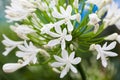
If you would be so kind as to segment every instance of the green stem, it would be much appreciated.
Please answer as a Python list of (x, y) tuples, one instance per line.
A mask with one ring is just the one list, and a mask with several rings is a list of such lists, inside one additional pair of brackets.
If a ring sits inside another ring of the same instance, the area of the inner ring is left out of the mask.
[(86, 80), (86, 76), (84, 71), (80, 63), (79, 65), (78, 63), (77, 68), (81, 75), (82, 79), (82, 80)]

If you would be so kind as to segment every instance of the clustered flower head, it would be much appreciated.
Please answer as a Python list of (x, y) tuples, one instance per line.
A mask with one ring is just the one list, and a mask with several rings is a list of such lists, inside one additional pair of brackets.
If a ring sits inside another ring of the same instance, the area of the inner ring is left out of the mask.
[[(6, 17), (9, 21), (14, 23), (9, 27), (13, 30), (11, 31), (15, 32), (22, 40), (23, 41), (15, 41), (10, 39), (6, 36), (3, 34), (4, 39), (2, 42), (5, 46), (5, 50), (3, 53), (4, 56), (7, 56), (13, 49), (17, 48), (19, 50), (14, 54), (18, 57), (18, 61), (14, 63), (7, 63), (3, 65), (3, 71), (7, 73), (15, 72), (17, 70), (27, 65), (32, 64), (38, 64), (42, 63), (38, 61), (38, 57), (39, 53), (49, 58), (49, 59), (50, 60), (46, 62), (51, 65), (50, 66), (59, 70), (60, 70), (60, 78), (63, 78), (70, 71), (74, 72), (72, 73), (77, 73), (78, 71), (76, 67), (76, 66), (81, 64), (80, 63), (84, 58), (79, 54), (82, 54), (82, 51), (86, 51), (86, 55), (88, 50), (89, 51), (96, 52), (97, 56), (96, 57), (97, 60), (100, 59), (103, 66), (103, 67), (107, 67), (108, 63), (106, 58), (109, 57), (114, 57), (118, 55), (117, 53), (110, 51), (116, 47), (117, 42), (120, 43), (120, 36), (118, 33), (114, 33), (111, 35), (100, 37), (98, 37), (105, 29), (111, 25), (115, 24), (119, 30), (120, 28), (120, 14), (119, 16), (120, 10), (117, 5), (114, 1), (110, 0), (74, 0), (70, 2), (67, 0), (11, 0), (11, 2), (10, 6), (7, 6), (5, 11), (6, 13)], [(102, 46), (100, 45), (105, 41), (109, 41), (112, 42), (108, 45), (107, 46), (107, 42)], [(54, 57), (55, 59), (51, 58)], [(85, 45), (84, 47), (82, 46)]]

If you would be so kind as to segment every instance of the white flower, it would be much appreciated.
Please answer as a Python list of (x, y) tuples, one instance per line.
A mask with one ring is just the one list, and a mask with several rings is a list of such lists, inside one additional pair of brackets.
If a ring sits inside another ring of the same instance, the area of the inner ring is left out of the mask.
[(94, 33), (96, 33), (98, 31), (99, 27), (98, 21), (99, 23), (101, 21), (98, 17), (96, 13), (91, 13), (93, 14), (89, 14), (89, 16), (90, 22), (89, 20), (88, 25), (92, 25), (96, 28), (94, 28)]
[(106, 37), (105, 36), (105, 40), (115, 40), (119, 42), (120, 44), (120, 35), (117, 34), (119, 33), (114, 33), (110, 35)]
[(33, 64), (37, 63), (37, 56), (36, 58), (37, 53), (41, 50), (40, 49), (34, 46), (32, 42), (29, 43), (29, 46), (25, 40), (24, 42), (24, 46), (22, 45), (18, 45), (18, 47), (20, 50), (21, 51), (17, 51), (16, 56), (22, 58), (23, 58), (24, 62), (22, 63), (24, 64), (34, 63)]
[(92, 51), (96, 50), (98, 54), (97, 56), (97, 60), (101, 58), (102, 63), (103, 67), (106, 67), (107, 65), (107, 61), (106, 57), (114, 57), (118, 55), (117, 53), (109, 51), (110, 50), (114, 49), (116, 45), (116, 42), (115, 41), (113, 42), (107, 46), (107, 41), (103, 46), (102, 48), (99, 44), (94, 45), (96, 44), (92, 44), (90, 47), (90, 50), (94, 50)]
[(35, 6), (31, 3), (29, 2), (31, 1), (25, 0), (11, 0), (11, 6), (7, 6), (6, 8), (8, 9), (5, 10), (6, 14), (6, 18), (9, 19), (10, 23), (12, 21), (19, 21), (26, 18), (26, 17), (30, 15), (31, 12), (35, 11)]
[(72, 35), (71, 34), (67, 34), (67, 31), (65, 27), (63, 30), (63, 32), (60, 26), (56, 26), (55, 29), (55, 31), (58, 33), (50, 32), (49, 31), (49, 35), (53, 37), (53, 38), (57, 38), (56, 39), (50, 40), (47, 45), (48, 46), (52, 46), (50, 47), (57, 45), (57, 44), (61, 44), (61, 46), (62, 50), (66, 48), (66, 41), (71, 41), (72, 39)]
[(72, 11), (72, 8), (69, 4), (66, 9), (66, 11), (61, 5), (60, 8), (60, 12), (62, 13), (60, 13), (56, 10), (55, 9), (52, 13), (52, 16), (59, 19), (64, 19), (62, 20), (61, 20), (54, 24), (59, 25), (61, 25), (65, 23), (66, 25), (67, 23), (67, 27), (69, 32), (73, 31), (73, 27), (74, 28), (70, 20), (76, 20), (74, 19), (79, 20), (80, 20), (80, 15), (78, 14), (71, 15)]
[(35, 29), (34, 31), (32, 28), (31, 29), (29, 25), (17, 25), (15, 26), (10, 26), (11, 29), (16, 33), (17, 33), (18, 36), (23, 39), (28, 40), (29, 40), (29, 37), (28, 39), (27, 34), (34, 33), (35, 33)]
[(116, 23), (120, 18), (120, 14), (119, 16), (120, 12), (120, 8), (119, 10), (118, 6), (119, 5), (114, 2), (112, 4), (112, 5), (109, 6), (107, 14), (104, 19), (103, 21), (105, 22), (105, 28), (110, 25), (116, 24)]
[(62, 58), (58, 56), (55, 55), (54, 58), (58, 61), (51, 64), (52, 67), (61, 67), (65, 66), (63, 70), (61, 72), (60, 78), (63, 78), (69, 71), (70, 70), (75, 73), (77, 73), (77, 69), (72, 65), (75, 65), (79, 63), (80, 63), (81, 59), (80, 57), (73, 58), (75, 57), (75, 52), (73, 52), (69, 55), (71, 56), (68, 56), (68, 52), (65, 50), (63, 50), (62, 53)]
[(2, 68), (5, 73), (10, 73), (14, 72), (24, 66), (23, 64), (17, 63), (8, 63), (2, 66), (4, 67)]
[(11, 40), (7, 37), (4, 35), (3, 34), (4, 40), (1, 42), (7, 47), (5, 49), (7, 50), (2, 53), (4, 56), (7, 56), (12, 50), (18, 46), (18, 45), (23, 44), (23, 41), (15, 41)]

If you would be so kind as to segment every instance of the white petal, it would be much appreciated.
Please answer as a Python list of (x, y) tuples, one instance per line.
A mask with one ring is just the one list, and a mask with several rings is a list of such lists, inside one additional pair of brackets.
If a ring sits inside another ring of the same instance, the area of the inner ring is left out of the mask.
[(59, 44), (60, 44), (60, 40), (59, 39), (55, 39), (50, 41), (49, 41), (47, 45), (47, 46), (51, 46), (51, 47), (56, 45)]
[(60, 37), (60, 35), (56, 33), (52, 32), (48, 32), (47, 34), (55, 38)]
[(53, 24), (56, 26), (59, 26), (63, 24), (64, 22), (65, 24), (65, 20), (61, 20)]
[(53, 17), (58, 18), (65, 18), (57, 11), (53, 11), (52, 14)]
[(107, 67), (107, 62), (105, 58), (100, 60), (102, 60), (102, 63), (103, 67)]
[(62, 71), (60, 75), (60, 78), (63, 78), (67, 73), (69, 71), (69, 67), (67, 65)]
[(7, 50), (2, 53), (5, 57), (6, 56), (16, 47), (12, 46), (14, 47), (8, 47), (4, 48)]
[(66, 15), (66, 11), (65, 10), (62, 6), (60, 6), (60, 10), (62, 14), (62, 16), (66, 17), (63, 15)]
[(115, 41), (113, 42), (106, 47), (107, 48), (101, 48), (104, 50), (110, 50), (114, 48), (115, 48), (115, 47), (117, 43)]
[(81, 59), (80, 57), (76, 57), (72, 62), (71, 60), (72, 64), (76, 64), (80, 63)]
[(66, 50), (62, 50), (62, 58), (66, 60), (67, 58), (68, 60), (68, 52)]
[(69, 60), (73, 60), (75, 56), (75, 52), (72, 52), (69, 57)]
[(98, 53), (97, 56), (97, 60), (102, 56)]
[(64, 63), (55, 62), (50, 65), (53, 67), (60, 67), (66, 64)]
[(70, 65), (70, 68), (72, 72), (77, 73), (77, 69), (72, 65)]
[(72, 35), (66, 35), (65, 38), (66, 41), (71, 41), (72, 39)]
[(105, 51), (104, 53), (106, 56), (107, 57), (108, 56), (113, 57), (118, 56), (118, 54), (114, 52)]
[(120, 35), (119, 35), (116, 40), (119, 42), (120, 45)]
[(74, 28), (70, 20), (68, 20), (67, 25), (68, 31), (71, 32), (72, 32)]
[(54, 55), (54, 58), (59, 62), (63, 63), (65, 61), (63, 59), (58, 56)]
[(72, 12), (72, 8), (71, 5), (68, 5), (66, 10), (67, 14), (70, 14), (70, 16)]
[(21, 51), (17, 51), (16, 54), (17, 57), (22, 57), (26, 56), (26, 53)]
[(55, 31), (60, 34), (62, 33), (61, 27), (59, 26), (55, 26)]
[(61, 42), (61, 46), (62, 50), (64, 50), (66, 46), (66, 45), (64, 38)]
[(3, 71), (7, 73), (10, 73), (14, 72), (22, 67), (23, 67), (23, 65), (18, 63), (8, 63), (4, 65), (3, 66)]

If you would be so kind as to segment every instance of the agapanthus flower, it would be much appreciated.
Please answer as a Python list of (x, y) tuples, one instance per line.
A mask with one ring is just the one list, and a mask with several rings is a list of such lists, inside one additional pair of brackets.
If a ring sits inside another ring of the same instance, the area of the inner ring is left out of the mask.
[(116, 44), (115, 40), (114, 42), (110, 43), (107, 47), (107, 41), (101, 48), (101, 45), (97, 44), (93, 44), (90, 46), (90, 50), (95, 51), (97, 51), (98, 55), (97, 53), (97, 60), (101, 58), (101, 60), (103, 67), (107, 67), (108, 63), (107, 65), (107, 61), (106, 57), (114, 57), (118, 55), (117, 53), (110, 51), (108, 50), (111, 50), (115, 48)]
[(94, 29), (94, 33), (96, 33), (98, 31), (99, 27), (99, 23), (97, 23), (101, 21), (100, 18), (98, 18), (97, 14), (93, 13), (89, 15), (89, 17), (90, 21), (89, 21), (88, 25), (91, 25), (95, 27)]
[(63, 32), (60, 26), (56, 26), (55, 29), (56, 33), (52, 32), (49, 32), (49, 35), (53, 37), (54, 39), (49, 41), (47, 45), (48, 46), (52, 46), (50, 47), (57, 45), (57, 44), (61, 44), (61, 48), (62, 50), (66, 48), (66, 41), (71, 41), (72, 39), (72, 35), (70, 34), (68, 34), (68, 32), (66, 28), (63, 29)]
[(7, 50), (2, 53), (4, 56), (6, 56), (14, 49), (19, 45), (23, 44), (23, 41), (14, 41), (8, 38), (7, 36), (3, 35), (4, 39), (2, 42), (6, 47), (5, 50)]
[[(73, 31), (74, 28), (71, 22), (71, 20), (79, 20), (80, 21), (80, 16), (79, 13), (78, 14), (74, 14), (74, 15), (71, 14), (72, 13), (72, 7), (70, 5), (67, 6), (66, 10), (62, 6), (60, 6), (60, 12), (57, 11), (57, 10), (55, 10), (52, 12), (52, 16), (59, 19), (63, 19), (63, 20), (58, 21), (57, 23), (55, 23), (56, 25), (61, 25), (64, 24), (64, 23), (67, 24), (67, 28), (69, 32)], [(60, 13), (61, 12), (61, 13)]]
[(76, 64), (80, 63), (81, 59), (80, 57), (73, 58), (75, 57), (75, 52), (72, 52), (68, 57), (68, 52), (65, 50), (63, 50), (62, 53), (62, 58), (58, 56), (54, 55), (54, 58), (58, 61), (51, 64), (52, 67), (59, 67), (64, 66), (64, 68), (61, 72), (60, 78), (63, 78), (69, 71), (70, 70), (75, 73), (77, 73), (77, 69), (72, 65), (78, 65)]

